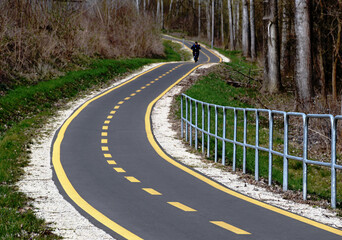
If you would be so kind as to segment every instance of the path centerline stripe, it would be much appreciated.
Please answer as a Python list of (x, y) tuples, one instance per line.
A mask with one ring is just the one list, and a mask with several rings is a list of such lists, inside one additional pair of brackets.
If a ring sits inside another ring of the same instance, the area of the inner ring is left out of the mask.
[(111, 165), (116, 165), (116, 162), (113, 160), (107, 160), (107, 163)]
[(134, 177), (132, 176), (125, 176), (125, 178), (129, 181), (133, 183), (140, 183), (140, 181)]
[(162, 195), (161, 193), (151, 188), (143, 188), (141, 189), (152, 195), (157, 195), (155, 196)]
[(179, 202), (166, 202), (169, 204), (184, 211), (189, 212), (195, 212), (198, 211), (194, 209), (183, 204)]
[(211, 223), (216, 225), (220, 227), (230, 231), (236, 234), (243, 235), (248, 235), (252, 234), (248, 232), (234, 226), (222, 221), (210, 221)]
[[(98, 221), (107, 227), (123, 237), (130, 240), (143, 240), (141, 238), (120, 225), (110, 219), (92, 206), (81, 197), (71, 183), (64, 170), (63, 166), (61, 162), (61, 145), (64, 138), (65, 133), (67, 129), (71, 123), (80, 113), (83, 110), (92, 102), (125, 85), (133, 81), (141, 76), (158, 68), (165, 65), (167, 63), (163, 63), (149, 70), (144, 72), (121, 84), (108, 90), (94, 98), (91, 99), (78, 108), (64, 123), (61, 127), (58, 133), (55, 141), (53, 145), (52, 162), (55, 171), (58, 179), (61, 185), (66, 193), (70, 198), (73, 201), (81, 208), (90, 215)], [(109, 154), (104, 154), (107, 155), (112, 156)]]

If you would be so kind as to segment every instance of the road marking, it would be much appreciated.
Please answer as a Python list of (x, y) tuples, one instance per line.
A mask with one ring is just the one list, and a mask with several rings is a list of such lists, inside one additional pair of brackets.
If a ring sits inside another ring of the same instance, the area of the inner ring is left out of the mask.
[(108, 133), (107, 132), (103, 132), (102, 131), (101, 136), (105, 136), (103, 137), (108, 136)]
[(139, 89), (137, 90), (135, 91), (137, 92), (141, 92), (141, 90)]
[(155, 150), (163, 159), (182, 170), (202, 181), (217, 189), (230, 195), (246, 201), (269, 210), (283, 215), (299, 221), (324, 230), (333, 233), (337, 235), (342, 236), (342, 231), (306, 218), (279, 208), (273, 206), (246, 196), (240, 193), (233, 191), (210, 179), (177, 162), (168, 156), (159, 146), (154, 138), (151, 128), (151, 122), (150, 118), (152, 110), (154, 104), (177, 84), (197, 68), (203, 64), (200, 64), (195, 67), (185, 74), (156, 98), (148, 105), (145, 116), (145, 128), (148, 139), (151, 145)]
[(125, 173), (126, 171), (122, 168), (113, 168), (116, 172), (121, 173)]
[(161, 193), (151, 188), (142, 188), (143, 190), (152, 195), (157, 195), (155, 196), (159, 195), (163, 195)]
[(156, 82), (154, 81), (149, 82), (152, 83), (152, 84)]
[(112, 155), (110, 154), (104, 154), (104, 157), (107, 158), (112, 158)]
[(108, 143), (108, 139), (101, 139), (101, 143), (103, 144), (107, 144)]
[(130, 176), (129, 176), (124, 177), (129, 181), (133, 183), (140, 183), (140, 181), (134, 177)]
[(124, 103), (124, 101), (119, 101), (118, 104), (120, 105)]
[(160, 78), (156, 78), (155, 81), (158, 81), (159, 79)]
[(119, 109), (121, 107), (119, 106), (115, 106), (114, 109)]
[(111, 111), (110, 114), (114, 115), (116, 112), (117, 111)]
[(109, 148), (107, 146), (103, 146), (101, 147), (102, 151), (109, 151)]
[(141, 88), (141, 89), (145, 89), (147, 87), (144, 86), (142, 87)]
[(114, 117), (112, 115), (108, 115), (107, 118), (108, 119), (112, 119)]
[(137, 93), (134, 93), (130, 94), (130, 96), (135, 96), (136, 94)]
[(104, 130), (108, 130), (108, 126), (103, 126), (102, 129)]
[(113, 160), (107, 160), (107, 163), (111, 165), (116, 165), (116, 162)]
[(193, 212), (198, 211), (185, 205), (181, 203), (177, 202), (166, 202), (169, 204), (184, 211), (189, 212)]
[(104, 120), (104, 124), (109, 124), (110, 122), (110, 120), (106, 120), (105, 122)]
[(252, 234), (248, 232), (234, 226), (222, 221), (209, 221), (212, 223), (220, 227), (230, 231), (236, 234), (243, 235), (248, 235)]
[(123, 100), (129, 100), (130, 98), (131, 97), (127, 97)]
[(152, 84), (149, 83), (147, 84), (146, 85), (146, 86), (150, 86)]
[[(77, 109), (64, 123), (61, 127), (58, 133), (53, 145), (52, 158), (52, 162), (58, 179), (66, 193), (70, 198), (76, 204), (91, 216), (104, 225), (118, 234), (127, 239), (132, 240), (143, 240), (141, 238), (120, 225), (115, 222), (96, 209), (81, 197), (72, 184), (68, 178), (64, 170), (63, 166), (61, 162), (61, 145), (67, 130), (72, 121), (91, 103), (115, 90), (154, 70), (166, 64), (166, 63), (157, 66), (136, 76), (129, 80), (89, 100)], [(111, 154), (104, 154), (104, 156), (108, 155), (111, 159)]]

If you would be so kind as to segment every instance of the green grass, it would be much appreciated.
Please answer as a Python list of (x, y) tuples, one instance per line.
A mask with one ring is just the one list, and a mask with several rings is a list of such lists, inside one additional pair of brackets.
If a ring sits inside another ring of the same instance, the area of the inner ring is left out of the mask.
[(165, 43), (167, 51), (166, 57), (157, 59), (134, 59), (116, 60), (100, 59), (94, 60), (89, 64), (85, 70), (73, 71), (69, 72), (61, 77), (47, 81), (40, 82), (35, 85), (20, 86), (10, 91), (4, 96), (0, 98), (0, 239), (59, 239), (60, 237), (53, 234), (43, 219), (39, 219), (35, 216), (31, 205), (28, 198), (25, 194), (19, 192), (15, 184), (23, 174), (23, 169), (29, 162), (30, 145), (33, 143), (33, 139), (39, 134), (39, 128), (42, 127), (48, 118), (53, 116), (58, 107), (89, 89), (96, 87), (104, 86), (112, 82), (112, 79), (128, 73), (150, 63), (165, 61), (174, 61), (181, 58), (181, 54), (175, 52), (174, 48)]
[[(203, 77), (185, 92), (188, 96), (198, 100), (218, 105), (245, 108), (255, 108), (256, 96), (260, 94), (258, 90), (254, 88), (234, 87), (226, 83), (227, 77), (218, 70)], [(312, 199), (318, 200), (323, 199), (330, 201), (330, 169), (317, 166), (308, 166), (308, 193)], [(244, 61), (239, 55), (239, 52), (228, 52), (221, 50), (221, 52), (233, 61), (223, 66), (229, 69), (233, 69), (256, 78), (259, 70), (255, 64)], [(302, 191), (302, 163), (294, 160), (289, 160), (289, 189)], [(274, 124), (273, 145), (273, 149), (283, 152), (283, 120), (276, 119)], [(283, 181), (283, 158), (273, 154), (273, 162), (272, 183), (282, 185)], [(259, 145), (268, 148), (268, 114), (260, 113), (259, 138)], [(255, 114), (251, 112), (248, 114), (247, 143), (255, 145)], [(268, 179), (268, 153), (259, 151), (259, 176)], [(246, 172), (254, 176), (255, 156), (255, 149), (247, 149), (247, 155)], [(232, 110), (227, 110), (226, 135), (229, 139), (233, 139), (234, 114)], [(238, 119), (237, 130), (238, 128), (237, 140), (243, 143), (243, 114), (241, 110), (238, 115)], [(226, 142), (226, 164), (231, 166), (233, 157), (233, 144)], [(236, 167), (241, 170), (243, 157), (243, 148), (237, 145), (236, 160)], [(296, 156), (301, 156), (302, 149), (298, 147), (295, 143), (290, 143), (290, 147), (289, 152)], [(341, 209), (342, 197), (342, 184), (337, 184), (337, 206)], [(218, 125), (218, 133), (221, 137), (223, 133), (223, 127), (222, 110), (219, 110)], [(210, 155), (209, 159), (214, 160), (214, 153), (215, 139), (210, 136)], [(211, 132), (214, 133), (215, 120), (214, 117), (214, 109), (211, 107), (211, 116), (210, 120)], [(217, 141), (218, 151), (218, 161), (220, 162), (222, 158), (222, 141)], [(228, 73), (231, 80), (239, 82), (244, 81), (250, 81), (245, 77), (235, 78), (233, 74)], [(201, 114), (203, 113), (199, 105), (198, 116), (198, 124), (200, 128), (202, 124)], [(206, 130), (207, 128), (207, 109), (205, 109), (205, 119), (204, 124)], [(338, 170), (337, 179), (338, 183), (342, 178), (342, 174)], [(195, 109), (193, 104), (193, 122), (195, 125)], [(198, 139), (200, 147), (202, 141), (200, 133)], [(180, 108), (177, 113), (179, 119), (180, 117)], [(178, 97), (178, 102), (180, 106), (180, 97)], [(185, 115), (185, 105), (183, 110)], [(207, 140), (207, 135), (204, 139)]]

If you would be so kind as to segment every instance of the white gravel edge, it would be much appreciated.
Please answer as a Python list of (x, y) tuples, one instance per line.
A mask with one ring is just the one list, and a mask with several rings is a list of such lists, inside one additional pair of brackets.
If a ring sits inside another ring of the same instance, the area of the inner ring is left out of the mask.
[[(56, 132), (68, 117), (80, 106), (85, 102), (106, 90), (122, 83), (141, 73), (159, 65), (160, 64), (151, 64), (140, 71), (130, 76), (115, 83), (110, 88), (95, 91), (84, 97), (68, 104), (65, 109), (57, 112), (56, 117), (52, 119), (41, 129), (41, 133), (32, 145), (31, 150), (30, 164), (24, 169), (26, 174), (24, 175), (22, 180), (17, 183), (19, 190), (29, 196), (32, 200), (32, 205), (37, 216), (46, 220), (53, 229), (54, 233), (66, 239), (113, 239), (110, 235), (93, 225), (89, 220), (84, 217), (67, 201), (60, 194), (52, 179), (51, 150), (51, 143)], [(342, 220), (336, 216), (334, 212), (324, 209), (309, 206), (282, 199), (280, 195), (269, 192), (263, 188), (248, 184), (242, 179), (235, 175), (217, 168), (212, 164), (204, 163), (199, 156), (189, 153), (181, 140), (177, 139), (177, 134), (172, 129), (172, 125), (168, 117), (173, 96), (181, 91), (181, 86), (176, 86), (157, 102), (153, 110), (152, 117), (152, 121), (154, 134), (165, 151), (176, 159), (188, 165), (232, 189), (257, 199), (271, 204), (312, 219), (338, 228), (342, 228)], [(222, 56), (223, 61), (230, 61)]]

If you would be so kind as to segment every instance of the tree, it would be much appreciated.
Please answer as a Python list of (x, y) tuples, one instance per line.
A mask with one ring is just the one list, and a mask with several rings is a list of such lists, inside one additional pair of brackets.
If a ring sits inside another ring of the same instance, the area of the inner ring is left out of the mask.
[(249, 21), (248, 8), (248, 4), (247, 0), (243, 0), (242, 3), (243, 10), (243, 14), (242, 33), (242, 46), (243, 54), (245, 57), (249, 57), (250, 48), (249, 41)]
[(312, 59), (311, 50), (310, 27), (311, 26), (310, 19), (310, 0), (295, 0), (295, 24), (296, 46), (296, 53), (295, 76), (295, 80), (299, 99), (304, 103), (309, 103), (313, 94), (312, 85)]
[(254, 4), (254, 0), (250, 0), (250, 38), (251, 42), (250, 46), (251, 54), (252, 61), (255, 61), (256, 57), (256, 44), (255, 27), (255, 15), (254, 10), (255, 12)]
[(230, 50), (235, 50), (235, 46), (234, 31), (234, 27), (232, 7), (232, 0), (228, 0), (228, 8), (229, 24), (229, 30), (230, 42), (229, 40), (230, 46)]

